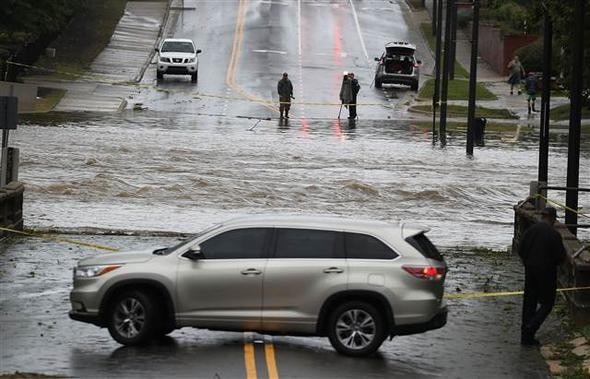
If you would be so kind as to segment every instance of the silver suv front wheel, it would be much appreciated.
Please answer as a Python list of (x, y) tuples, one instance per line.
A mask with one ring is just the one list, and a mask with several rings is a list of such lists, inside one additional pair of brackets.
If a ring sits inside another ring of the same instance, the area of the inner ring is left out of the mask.
[(349, 302), (341, 305), (334, 310), (330, 318), (328, 336), (333, 347), (340, 353), (351, 356), (365, 356), (373, 353), (380, 347), (387, 335), (383, 317), (379, 311), (372, 305), (362, 302)]
[(155, 329), (157, 323), (154, 304), (153, 300), (143, 292), (134, 290), (127, 291), (116, 297), (115, 301), (112, 302), (108, 312), (108, 328), (109, 332), (114, 339), (120, 343), (126, 345), (137, 345), (148, 341), (153, 337)]

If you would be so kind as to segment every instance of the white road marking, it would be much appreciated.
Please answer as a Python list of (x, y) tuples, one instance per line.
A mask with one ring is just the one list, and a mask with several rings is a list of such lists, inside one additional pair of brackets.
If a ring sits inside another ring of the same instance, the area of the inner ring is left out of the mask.
[(252, 50), (252, 52), (261, 53), (269, 53), (276, 54), (285, 55), (288, 53), (284, 51), (273, 50), (269, 50), (257, 49), (256, 50)]
[(353, 0), (349, 0), (352, 9), (354, 21), (355, 21), (357, 31), (361, 45), (361, 47), (365, 56), (367, 62), (367, 66), (370, 70), (371, 68), (370, 62), (369, 58), (362, 34), (358, 17), (355, 6), (354, 5)]
[(298, 32), (298, 55), (301, 56), (302, 54), (302, 42), (301, 23), (301, 0), (298, 0), (297, 18)]

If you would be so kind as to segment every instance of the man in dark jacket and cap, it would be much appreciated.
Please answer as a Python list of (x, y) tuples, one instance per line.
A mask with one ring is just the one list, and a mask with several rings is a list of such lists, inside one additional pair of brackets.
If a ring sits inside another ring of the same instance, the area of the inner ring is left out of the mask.
[(286, 118), (289, 118), (289, 114), (291, 98), (293, 98), (293, 86), (291, 82), (288, 77), (288, 73), (284, 72), (282, 78), (278, 82), (277, 89), (279, 96), (280, 106), (279, 104), (280, 118), (282, 119), (284, 113)]
[(529, 228), (523, 235), (519, 248), (519, 253), (525, 268), (525, 287), (524, 291), (521, 336), (521, 345), (538, 345), (539, 341), (535, 339), (535, 334), (551, 311), (554, 305), (557, 286), (557, 268), (565, 259), (565, 251), (561, 235), (553, 227), (556, 220), (556, 209), (551, 207), (547, 207), (541, 212), (542, 220)]

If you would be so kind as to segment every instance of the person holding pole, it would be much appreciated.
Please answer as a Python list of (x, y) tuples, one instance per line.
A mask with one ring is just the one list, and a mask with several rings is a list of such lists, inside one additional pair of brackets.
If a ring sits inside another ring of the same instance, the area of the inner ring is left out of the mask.
[(289, 118), (289, 113), (292, 97), (294, 100), (293, 93), (293, 86), (291, 82), (288, 77), (288, 73), (284, 72), (281, 78), (278, 82), (277, 86), (277, 90), (279, 95), (279, 103), (280, 119), (283, 119), (283, 113), (285, 118)]

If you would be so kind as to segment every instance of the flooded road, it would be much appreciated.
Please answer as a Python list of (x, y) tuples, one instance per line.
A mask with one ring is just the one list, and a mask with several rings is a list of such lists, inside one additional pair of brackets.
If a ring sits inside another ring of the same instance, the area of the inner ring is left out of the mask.
[[(12, 143), (21, 149), (21, 180), (27, 184), (25, 215), (26, 225), (33, 227), (88, 227), (193, 232), (210, 223), (245, 214), (274, 212), (334, 214), (388, 220), (402, 220), (432, 227), (431, 237), (439, 244), (446, 246), (482, 246), (505, 249), (512, 239), (513, 205), (527, 196), (529, 182), (536, 179), (537, 163), (536, 133), (523, 133), (517, 143), (506, 142), (515, 133), (489, 134), (486, 148), (476, 149), (474, 160), (464, 156), (464, 133), (452, 134), (447, 149), (432, 148), (429, 132), (406, 121), (358, 121), (353, 129), (347, 122), (290, 120), (288, 125), (278, 125), (278, 121), (257, 121), (237, 118), (215, 118), (185, 114), (144, 111), (110, 116), (80, 116), (56, 123), (31, 120), (23, 124), (12, 137)], [(564, 185), (566, 169), (566, 136), (556, 136), (552, 142), (550, 158), (550, 185)], [(590, 183), (590, 139), (586, 135), (582, 141), (581, 183)], [(590, 196), (581, 194), (580, 205), (590, 205)], [(550, 197), (562, 200), (563, 194), (550, 193)]]

